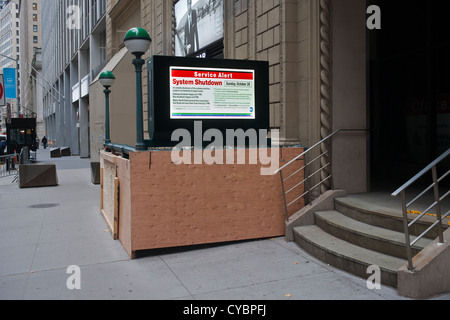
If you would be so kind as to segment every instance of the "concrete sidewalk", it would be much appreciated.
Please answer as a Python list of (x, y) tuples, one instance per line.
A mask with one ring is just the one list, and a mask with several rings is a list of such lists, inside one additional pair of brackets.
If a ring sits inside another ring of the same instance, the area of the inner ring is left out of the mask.
[[(104, 300), (121, 299), (169, 300), (173, 299), (204, 300), (304, 300), (314, 299), (367, 300), (402, 299), (393, 288), (383, 287), (379, 290), (368, 290), (365, 279), (360, 279), (331, 267), (310, 256), (293, 243), (286, 243), (283, 238), (241, 242), (212, 246), (203, 246), (181, 250), (170, 250), (155, 252), (131, 261), (119, 241), (113, 240), (99, 211), (100, 187), (91, 183), (89, 160), (72, 157), (50, 159), (49, 150), (38, 150), (38, 161), (56, 163), (60, 186), (47, 188), (21, 189), (9, 178), (0, 178), (0, 299), (56, 299), (73, 300), (100, 299)], [(67, 268), (73, 265), (79, 266), (81, 271), (81, 290), (69, 290), (67, 286), (68, 275)], [(437, 299), (450, 299), (449, 294)]]

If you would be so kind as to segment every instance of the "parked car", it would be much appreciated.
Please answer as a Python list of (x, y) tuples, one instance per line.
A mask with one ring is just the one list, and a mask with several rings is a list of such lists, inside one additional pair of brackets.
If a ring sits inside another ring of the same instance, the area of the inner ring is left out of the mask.
[(0, 156), (5, 154), (7, 145), (7, 136), (3, 135), (0, 135)]

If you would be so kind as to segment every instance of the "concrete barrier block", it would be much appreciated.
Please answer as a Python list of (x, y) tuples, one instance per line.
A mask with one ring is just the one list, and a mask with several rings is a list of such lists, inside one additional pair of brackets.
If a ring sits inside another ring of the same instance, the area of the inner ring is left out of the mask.
[(91, 162), (91, 180), (93, 184), (100, 184), (100, 162)]
[(61, 152), (60, 148), (51, 148), (50, 150), (50, 154), (51, 158), (57, 158), (61, 157)]
[(53, 186), (57, 186), (58, 182), (56, 166), (53, 164), (26, 164), (24, 165), (20, 165), (19, 170), (19, 187), (22, 188), (42, 187)]
[(71, 151), (70, 147), (62, 147), (60, 148), (61, 156), (63, 157), (67, 157), (71, 156)]

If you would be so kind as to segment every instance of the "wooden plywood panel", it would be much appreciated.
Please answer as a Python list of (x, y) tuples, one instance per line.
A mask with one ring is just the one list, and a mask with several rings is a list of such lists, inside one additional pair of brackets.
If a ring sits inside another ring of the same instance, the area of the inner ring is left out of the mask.
[(120, 186), (119, 201), (118, 208), (119, 213), (118, 222), (119, 238), (124, 248), (130, 256), (134, 257), (133, 256), (131, 241), (132, 232), (131, 227), (132, 216), (131, 207), (130, 175), (130, 161), (126, 159), (122, 158), (118, 158), (116, 162), (117, 166), (117, 176), (119, 180)]
[[(281, 182), (278, 175), (270, 176), (261, 176), (261, 165), (240, 165), (177, 165), (172, 162), (170, 151), (130, 153), (130, 167), (131, 233), (132, 251), (160, 248), (279, 236), (284, 235), (285, 225), (285, 215), (281, 189)], [(302, 148), (289, 148), (289, 151), (283, 151), (282, 160), (288, 161), (302, 152)], [(284, 163), (280, 159), (280, 166)]]
[(117, 169), (116, 162), (118, 158), (108, 155), (102, 156), (101, 167), (101, 212), (109, 228), (114, 239), (118, 239), (118, 227), (119, 209), (118, 205), (119, 201), (119, 180), (117, 177)]

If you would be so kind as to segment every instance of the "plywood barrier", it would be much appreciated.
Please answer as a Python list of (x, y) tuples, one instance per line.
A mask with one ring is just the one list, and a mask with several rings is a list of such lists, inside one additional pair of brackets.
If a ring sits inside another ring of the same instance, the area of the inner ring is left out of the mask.
[[(128, 254), (133, 258), (136, 251), (163, 248), (283, 236), (285, 232), (285, 214), (280, 177), (276, 175), (261, 175), (261, 167), (267, 167), (259, 164), (208, 165), (204, 164), (177, 164), (172, 162), (171, 151), (131, 152), (129, 160), (111, 155), (105, 152), (101, 152), (102, 174), (101, 178), (103, 211), (108, 212), (109, 220), (112, 209), (106, 204), (112, 201), (108, 190), (113, 186), (112, 177), (117, 178), (120, 185), (118, 219), (118, 237)], [(303, 148), (282, 148), (279, 157), (280, 167), (302, 152)], [(303, 207), (301, 200), (289, 209), (291, 215)], [(295, 185), (304, 179), (301, 173), (288, 182)], [(304, 192), (301, 187), (291, 192), (290, 197), (297, 197)], [(294, 165), (297, 170), (303, 166), (303, 160)]]
[(101, 158), (101, 197), (100, 206), (101, 212), (115, 240), (118, 240), (118, 217), (119, 209), (118, 205), (119, 197), (119, 180), (117, 177), (116, 162), (118, 157), (106, 154)]

